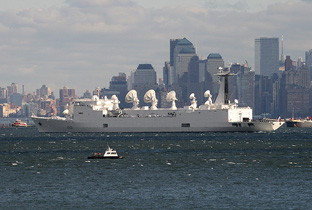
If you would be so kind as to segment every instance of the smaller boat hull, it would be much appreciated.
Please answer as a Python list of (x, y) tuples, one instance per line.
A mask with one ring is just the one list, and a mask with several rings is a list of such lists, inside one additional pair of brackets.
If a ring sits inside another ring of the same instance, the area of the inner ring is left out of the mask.
[(10, 127), (15, 127), (16, 128), (23, 127), (27, 127), (27, 123), (23, 122), (22, 121), (17, 119), (15, 122), (10, 124)]
[(286, 121), (287, 128), (288, 127), (292, 127), (307, 128), (312, 127), (312, 121), (308, 120), (310, 121), (302, 120), (288, 120), (290, 121)]
[(123, 159), (124, 157), (125, 156), (111, 157), (97, 156), (89, 156), (88, 159)]

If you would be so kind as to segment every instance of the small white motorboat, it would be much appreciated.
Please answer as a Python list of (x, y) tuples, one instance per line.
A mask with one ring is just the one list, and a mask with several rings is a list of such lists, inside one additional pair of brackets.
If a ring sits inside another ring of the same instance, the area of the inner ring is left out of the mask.
[(88, 159), (122, 159), (125, 157), (123, 156), (119, 156), (116, 150), (114, 150), (108, 146), (108, 147), (105, 152), (103, 156), (102, 153), (93, 153), (93, 155), (88, 157)]

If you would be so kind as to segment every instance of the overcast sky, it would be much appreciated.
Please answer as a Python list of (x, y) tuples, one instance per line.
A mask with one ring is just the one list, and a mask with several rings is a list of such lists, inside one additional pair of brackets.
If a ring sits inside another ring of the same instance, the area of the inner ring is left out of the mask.
[(284, 55), (290, 55), (293, 60), (304, 57), (305, 52), (312, 48), (312, 0), (247, 0), (192, 0), (160, 0), (156, 1), (148, 0), (44, 0), (0, 0), (0, 36), (1, 40), (0, 63), (0, 87), (5, 87), (14, 82), (19, 85), (19, 93), (23, 84), (27, 93), (31, 93), (45, 84), (57, 95), (60, 88), (65, 85), (69, 88), (75, 88), (79, 96), (87, 89), (92, 90), (98, 87), (109, 87), (110, 78), (124, 71), (127, 75), (141, 63), (151, 63), (157, 72), (157, 76), (162, 78), (162, 69), (165, 61), (169, 60), (169, 39), (187, 37), (195, 46), (199, 57), (205, 58), (211, 53), (220, 53), (226, 63), (231, 62), (245, 63), (246, 59), (250, 65), (254, 67), (254, 39), (261, 37), (280, 37), (284, 34)]

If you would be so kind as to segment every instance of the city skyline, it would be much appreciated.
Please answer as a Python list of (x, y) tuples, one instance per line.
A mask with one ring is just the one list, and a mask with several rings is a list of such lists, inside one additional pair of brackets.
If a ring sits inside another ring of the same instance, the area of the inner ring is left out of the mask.
[[(119, 72), (125, 72), (129, 75), (141, 63), (149, 63), (153, 65), (159, 77), (162, 77), (162, 71), (165, 61), (169, 61), (169, 40), (173, 38), (187, 38), (193, 42), (198, 56), (205, 58), (211, 53), (220, 53), (224, 59), (226, 66), (228, 62), (235, 62), (244, 63), (247, 59), (254, 71), (254, 39), (260, 37), (280, 37), (284, 34), (284, 55), (289, 55), (293, 58), (304, 57), (306, 52), (312, 48), (311, 36), (312, 32), (308, 27), (312, 5), (309, 1), (298, 1), (288, 2), (280, 0), (269, 3), (265, 1), (259, 9), (254, 6), (257, 1), (248, 1), (248, 5), (242, 1), (224, 1), (217, 6), (217, 2), (206, 1), (195, 1), (193, 5), (184, 2), (174, 5), (175, 0), (167, 4), (163, 0), (158, 6), (150, 1), (87, 1), (83, 0), (77, 1), (72, 0), (41, 3), (29, 0), (19, 4), (11, 3), (0, 10), (0, 35), (2, 39), (2, 46), (0, 62), (0, 86), (6, 86), (13, 82), (25, 86), (25, 91), (30, 93), (45, 83), (54, 91), (65, 85), (77, 89), (77, 95), (81, 95), (87, 89), (91, 91), (96, 87), (107, 87), (111, 78)], [(215, 7), (211, 8), (214, 3)]]

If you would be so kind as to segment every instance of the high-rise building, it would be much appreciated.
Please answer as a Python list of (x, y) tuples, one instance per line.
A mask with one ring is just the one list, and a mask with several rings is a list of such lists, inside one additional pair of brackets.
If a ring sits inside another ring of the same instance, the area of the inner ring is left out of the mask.
[(279, 67), (279, 38), (275, 38), (261, 37), (263, 38), (259, 38), (255, 39), (255, 72), (257, 75), (268, 76), (272, 76), (272, 74), (277, 73), (278, 73)]
[(127, 77), (125, 73), (119, 73), (119, 75), (117, 76), (113, 76), (110, 82), (109, 90), (113, 92), (115, 92), (118, 94), (115, 94), (118, 98), (120, 102), (120, 107), (124, 107), (123, 108), (127, 107), (127, 105), (125, 101), (125, 97), (127, 93), (128, 90)]
[(251, 67), (244, 65), (243, 66), (242, 64), (241, 69), (238, 73), (237, 71), (238, 95), (238, 97), (239, 105), (244, 106), (248, 106), (252, 108), (254, 108), (254, 104), (255, 80), (255, 72), (251, 70)]
[(311, 49), (305, 53), (305, 61), (306, 65), (309, 69), (311, 73), (311, 81), (312, 79), (312, 49)]
[(166, 61), (164, 66), (163, 69), (163, 82), (165, 85), (165, 87), (168, 87), (170, 83), (169, 82), (171, 69), (170, 62)]
[(273, 113), (273, 98), (272, 96), (273, 92), (272, 83), (273, 85), (272, 79), (267, 76), (259, 75), (255, 75), (255, 106), (254, 111), (253, 109), (255, 115), (262, 115), (262, 117), (266, 117), (269, 118), (271, 117), (271, 113)]
[(156, 72), (151, 64), (139, 64), (139, 65), (133, 74), (130, 76), (134, 77), (131, 79), (133, 82), (131, 86), (131, 87), (137, 91), (138, 97), (140, 101), (140, 105), (148, 105), (146, 104), (145, 104), (143, 99), (144, 95), (148, 90), (152, 89), (156, 90), (157, 86), (157, 77)]
[(218, 53), (212, 53), (208, 55), (207, 60), (207, 65), (206, 67), (207, 71), (210, 75), (211, 76), (213, 85), (212, 84), (213, 89), (211, 91), (213, 98), (216, 98), (217, 95), (219, 90), (219, 78), (215, 75), (218, 73), (219, 69), (219, 67), (224, 68), (224, 62), (222, 56)]
[(68, 89), (68, 96), (71, 97), (75, 98), (76, 97), (75, 90), (76, 89)]
[(6, 88), (1, 88), (0, 86), (0, 99), (6, 99), (8, 96), (8, 89)]
[(12, 83), (11, 86), (7, 86), (8, 94), (8, 96), (14, 95), (13, 94), (18, 92), (18, 85), (16, 83)]
[(68, 89), (65, 85), (63, 88), (59, 90), (60, 100), (63, 101), (61, 100), (68, 97)]
[(51, 89), (45, 85), (41, 85), (43, 86), (41, 88), (36, 90), (36, 92), (37, 96), (44, 97), (48, 98), (51, 94)]
[(169, 83), (170, 85), (178, 83), (179, 77), (181, 78), (181, 75), (185, 72), (187, 72), (188, 64), (190, 60), (190, 58), (196, 55), (196, 51), (194, 46), (193, 45), (188, 39), (184, 38), (182, 39), (178, 39), (170, 40), (170, 68)]
[(31, 117), (33, 115), (37, 115), (38, 108), (38, 104), (37, 103), (29, 102), (31, 103), (26, 103), (22, 104), (22, 115), (26, 117)]
[(10, 103), (12, 103), (18, 106), (21, 106), (22, 105), (23, 95), (19, 93), (13, 93), (10, 97)]
[[(190, 48), (186, 47), (188, 48), (182, 48), (178, 54), (177, 55), (175, 65), (176, 72), (176, 76), (178, 80), (182, 78), (184, 74), (188, 72), (190, 63), (192, 58), (194, 57), (198, 57), (196, 55), (195, 49), (194, 48)], [(198, 77), (197, 78), (198, 80)]]
[(290, 58), (290, 56), (286, 56), (285, 65), (285, 71), (288, 71), (293, 70), (293, 62)]
[(154, 85), (158, 82), (157, 81), (156, 72), (151, 64), (139, 64), (139, 65), (134, 73), (133, 84), (137, 85), (138, 84), (144, 84), (148, 83)]
[(180, 39), (170, 39), (170, 66), (174, 66), (174, 58), (175, 60), (174, 55), (174, 50), (176, 46), (179, 42), (180, 41), (182, 40)]
[(312, 66), (312, 49), (308, 50), (310, 51), (305, 52), (305, 61), (307, 66), (311, 68)]
[[(59, 90), (59, 95), (60, 95), (58, 111), (59, 115), (63, 116), (63, 111), (68, 108), (68, 107), (73, 100), (78, 97), (75, 94), (75, 89), (68, 89), (65, 85), (63, 88)], [(49, 106), (49, 109), (46, 110), (50, 112), (53, 112), (53, 115), (55, 111), (54, 106), (54, 104), (51, 103)]]

